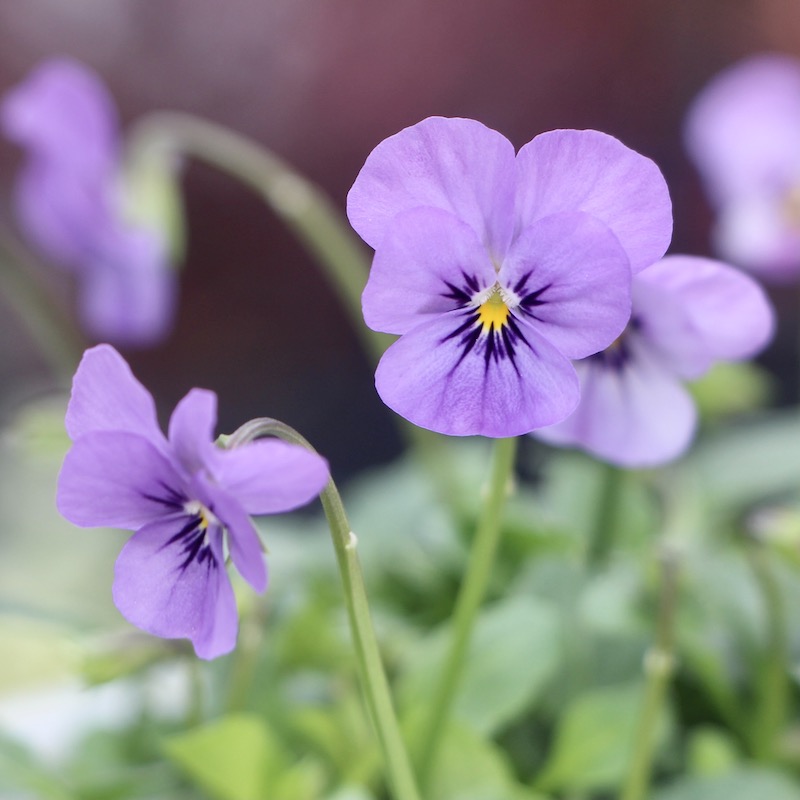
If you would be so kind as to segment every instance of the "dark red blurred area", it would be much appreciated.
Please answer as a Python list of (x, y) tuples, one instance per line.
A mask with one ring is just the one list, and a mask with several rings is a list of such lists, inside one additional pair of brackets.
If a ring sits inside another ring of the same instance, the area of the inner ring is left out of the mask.
[[(800, 5), (783, 0), (677, 2), (670, 0), (302, 0), (31, 0), (0, 3), (0, 92), (17, 82), (41, 59), (63, 53), (82, 59), (102, 75), (117, 99), (126, 124), (150, 111), (167, 108), (187, 111), (224, 124), (274, 150), (323, 188), (342, 210), (346, 194), (366, 155), (381, 139), (431, 114), (473, 117), (502, 132), (519, 147), (541, 131), (561, 127), (601, 129), (657, 161), (670, 184), (675, 208), (674, 252), (708, 253), (709, 211), (681, 145), (682, 115), (695, 92), (718, 70), (741, 57), (767, 49), (800, 53)], [(192, 386), (212, 387), (220, 394), (220, 430), (229, 431), (252, 416), (277, 416), (301, 429), (345, 474), (384, 459), (400, 448), (392, 417), (373, 392), (372, 371), (342, 310), (313, 261), (254, 195), (227, 176), (203, 165), (189, 164), (184, 185), (189, 237), (178, 322), (171, 338), (155, 350), (125, 354), (166, 411)], [(6, 408), (48, 383), (45, 363), (13, 315), (4, 312), (0, 327), (0, 397)], [(18, 155), (9, 144), (0, 144), (0, 212), (11, 227), (11, 193)], [(791, 313), (797, 297), (775, 297)]]

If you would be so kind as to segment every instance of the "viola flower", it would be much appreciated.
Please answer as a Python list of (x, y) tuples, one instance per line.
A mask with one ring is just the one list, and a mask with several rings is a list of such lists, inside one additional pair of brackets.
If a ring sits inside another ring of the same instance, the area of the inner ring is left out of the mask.
[(135, 224), (132, 217), (140, 212), (130, 179), (123, 172), (119, 125), (113, 101), (100, 79), (84, 65), (71, 59), (54, 59), (44, 62), (4, 97), (0, 110), (0, 124), (6, 136), (25, 150), (25, 161), (16, 186), (16, 210), (26, 238), (44, 257), (76, 275), (81, 321), (92, 336), (124, 345), (152, 345), (165, 337), (171, 327), (175, 306), (176, 276), (170, 265), (165, 233), (151, 224)]
[(717, 252), (727, 260), (773, 281), (792, 280), (800, 275), (800, 100), (800, 61), (787, 56), (759, 55), (738, 63), (716, 76), (696, 97), (687, 116), (685, 134), (687, 150), (700, 173), (717, 216), (713, 235)]
[(364, 317), (371, 329), (401, 336), (383, 355), (376, 372), (376, 390), (387, 405), (416, 425), (450, 435), (514, 436), (561, 420), (573, 410), (579, 398), (578, 379), (570, 361), (603, 349), (621, 333), (630, 314), (630, 275), (663, 255), (671, 235), (671, 208), (667, 188), (657, 166), (610, 136), (594, 131), (555, 131), (538, 136), (517, 153), (505, 137), (473, 120), (433, 117), (386, 139), (369, 155), (348, 196), (348, 216), (354, 228), (376, 252), (363, 297)]
[(773, 310), (761, 287), (743, 272), (720, 262), (702, 257), (667, 256), (633, 278), (632, 317), (625, 331), (609, 348), (576, 363), (583, 393), (577, 410), (562, 423), (536, 431), (536, 437), (557, 445), (576, 445), (604, 460), (623, 467), (656, 466), (676, 458), (688, 448), (696, 427), (696, 406), (682, 381), (700, 378), (715, 362), (747, 359), (760, 351), (770, 340), (774, 325)]
[(127, 363), (110, 345), (99, 345), (86, 352), (76, 373), (65, 424), (74, 444), (66, 456), (58, 481), (57, 505), (62, 515), (78, 526), (111, 526), (135, 531), (116, 561), (113, 596), (118, 609), (133, 624), (158, 637), (190, 639), (199, 657), (210, 659), (228, 652), (235, 646), (238, 625), (235, 599), (225, 564), (225, 547), (242, 577), (259, 593), (266, 589), (267, 575), (260, 541), (249, 515), (283, 512), (307, 503), (321, 491), (329, 477), (325, 460), (306, 449), (277, 440), (260, 440), (226, 451), (213, 444), (217, 400), (215, 393), (195, 388), (184, 397), (171, 416), (168, 439), (159, 428), (152, 396), (133, 376)]

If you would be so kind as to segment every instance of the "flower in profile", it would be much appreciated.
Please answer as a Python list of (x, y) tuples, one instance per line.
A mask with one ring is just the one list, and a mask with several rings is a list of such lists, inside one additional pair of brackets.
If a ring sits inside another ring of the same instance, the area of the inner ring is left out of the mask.
[(656, 165), (609, 136), (595, 131), (554, 131), (537, 136), (517, 153), (505, 137), (473, 120), (432, 117), (408, 128), (380, 143), (367, 159), (348, 196), (348, 215), (354, 228), (376, 252), (363, 297), (364, 319), (372, 329), (401, 336), (384, 354), (376, 371), (376, 388), (384, 403), (415, 424), (446, 434), (503, 437), (524, 433), (567, 417), (579, 400), (579, 382), (570, 361), (604, 349), (622, 332), (630, 313), (630, 275), (663, 255), (671, 236), (671, 208), (666, 185)]
[(557, 445), (576, 445), (609, 462), (624, 467), (656, 466), (680, 456), (690, 444), (696, 425), (696, 407), (682, 381), (699, 378), (717, 361), (741, 360), (757, 354), (770, 340), (774, 328), (773, 310), (760, 285), (737, 269), (711, 259), (678, 255), (665, 257), (633, 278), (632, 317), (624, 333), (607, 349), (576, 363), (582, 390), (581, 402), (573, 414), (561, 423), (535, 432), (536, 437)]
[(193, 388), (174, 409), (166, 438), (159, 428), (152, 396), (133, 376), (126, 362), (110, 345), (100, 345), (86, 352), (76, 373), (66, 419), (67, 430), (73, 442), (59, 476), (57, 503), (61, 514), (79, 526), (111, 526), (135, 531), (116, 561), (113, 598), (120, 611), (133, 624), (159, 637), (190, 638), (199, 657), (209, 659), (230, 651), (235, 645), (238, 625), (235, 599), (225, 564), (226, 547), (237, 570), (258, 593), (266, 589), (267, 573), (260, 540), (249, 515), (288, 511), (313, 499), (325, 485), (329, 474), (323, 458), (301, 447), (276, 440), (260, 440), (225, 451), (211, 441), (216, 421), (216, 394)]
[(687, 115), (685, 139), (688, 152), (700, 173), (717, 214), (714, 233), (715, 246), (721, 257), (771, 280), (790, 280), (800, 275), (800, 111), (800, 61), (781, 55), (760, 55), (744, 60), (721, 72), (696, 97)]
[(168, 245), (163, 227), (133, 221), (141, 212), (131, 178), (123, 170), (119, 125), (113, 101), (100, 79), (84, 65), (71, 59), (52, 59), (41, 64), (6, 95), (0, 107), (0, 123), (6, 136), (24, 148), (25, 160), (15, 189), (18, 218), (28, 240), (46, 259), (76, 274), (81, 321), (92, 336), (124, 345), (151, 345), (167, 335), (174, 316), (176, 276), (169, 262)]

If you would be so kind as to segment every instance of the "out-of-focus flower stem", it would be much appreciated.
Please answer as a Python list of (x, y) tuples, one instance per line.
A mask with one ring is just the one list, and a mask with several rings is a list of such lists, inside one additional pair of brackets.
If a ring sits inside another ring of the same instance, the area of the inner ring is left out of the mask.
[(220, 125), (180, 112), (164, 111), (144, 116), (129, 132), (128, 155), (132, 165), (152, 157), (192, 156), (225, 171), (253, 189), (292, 231), (323, 268), (328, 279), (354, 323), (354, 327), (368, 353), (376, 360), (392, 338), (369, 330), (363, 324), (360, 299), (369, 271), (368, 253), (322, 190), (293, 169), (275, 154), (261, 145)]
[(648, 793), (657, 734), (667, 691), (675, 667), (675, 618), (679, 564), (677, 553), (664, 541), (659, 554), (660, 574), (658, 611), (655, 641), (645, 658), (645, 683), (644, 698), (636, 730), (633, 752), (620, 800), (644, 800)]
[(516, 438), (496, 439), (489, 485), (473, 542), (466, 571), (457, 597), (452, 620), (452, 637), (443, 667), (431, 697), (429, 713), (418, 743), (419, 777), (423, 788), (428, 784), (435, 767), (438, 752), (463, 670), (468, 647), (474, 625), (489, 584), (502, 529), (503, 510), (510, 490), (517, 443)]
[[(357, 538), (351, 530), (341, 498), (334, 483), (330, 480), (320, 497), (330, 528), (344, 593), (362, 686), (384, 759), (388, 780), (394, 800), (419, 800), (420, 796), (399, 727), (372, 622), (357, 550)], [(288, 426), (275, 420), (264, 418), (249, 421), (228, 438), (225, 446), (234, 447), (262, 436), (274, 436), (314, 451), (310, 444), (298, 433)]]
[(613, 547), (618, 521), (618, 514), (621, 492), (625, 476), (624, 471), (610, 464), (603, 464), (598, 508), (593, 523), (588, 542), (586, 560), (590, 567), (600, 566), (605, 563)]

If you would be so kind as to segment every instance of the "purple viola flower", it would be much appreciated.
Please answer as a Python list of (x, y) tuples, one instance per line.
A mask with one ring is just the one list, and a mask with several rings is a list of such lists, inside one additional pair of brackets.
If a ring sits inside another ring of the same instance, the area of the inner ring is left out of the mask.
[(500, 134), (471, 119), (429, 118), (386, 139), (370, 154), (347, 198), (351, 225), (376, 252), (363, 299), (364, 317), (372, 329), (401, 336), (383, 355), (376, 372), (376, 388), (384, 403), (416, 425), (451, 435), (513, 436), (561, 420), (573, 410), (579, 399), (579, 382), (570, 361), (604, 349), (623, 330), (630, 312), (630, 275), (663, 255), (671, 236), (671, 207), (666, 185), (657, 167), (610, 136), (594, 131), (555, 131), (538, 136), (516, 153), (511, 143)]
[(277, 440), (260, 440), (227, 451), (213, 444), (217, 399), (213, 392), (193, 388), (171, 414), (168, 439), (159, 428), (152, 396), (133, 376), (126, 362), (110, 345), (100, 345), (86, 352), (76, 374), (65, 423), (73, 443), (59, 476), (57, 502), (60, 512), (75, 525), (117, 527), (135, 531), (117, 558), (113, 588), (114, 603), (131, 623), (159, 637), (190, 638), (199, 657), (209, 659), (229, 652), (235, 645), (238, 625), (235, 599), (225, 564), (226, 547), (238, 572), (258, 593), (266, 589), (267, 575), (260, 541), (249, 515), (283, 512), (307, 503), (321, 491), (329, 477), (325, 460), (306, 449)]
[(687, 149), (700, 173), (717, 216), (713, 235), (717, 252), (725, 259), (774, 281), (796, 279), (800, 273), (800, 101), (800, 61), (787, 56), (759, 55), (738, 63), (716, 76), (696, 97), (687, 115), (685, 135)]
[(624, 467), (656, 466), (678, 457), (688, 448), (696, 428), (696, 408), (682, 381), (700, 378), (715, 362), (747, 359), (760, 351), (770, 340), (774, 327), (773, 310), (761, 287), (740, 270), (710, 259), (688, 256), (667, 256), (633, 278), (632, 317), (624, 333), (609, 348), (576, 363), (582, 390), (581, 402), (573, 414), (560, 424), (536, 431), (535, 436), (556, 445), (576, 445), (609, 462)]
[(4, 97), (0, 110), (0, 124), (6, 136), (25, 150), (25, 161), (17, 183), (16, 204), (19, 221), (31, 245), (54, 263), (76, 274), (81, 321), (92, 336), (124, 345), (150, 345), (162, 339), (171, 329), (175, 308), (176, 276), (170, 264), (164, 231), (131, 222), (135, 204), (123, 172), (119, 125), (113, 101), (100, 79), (82, 63), (68, 59), (54, 59), (44, 62)]

